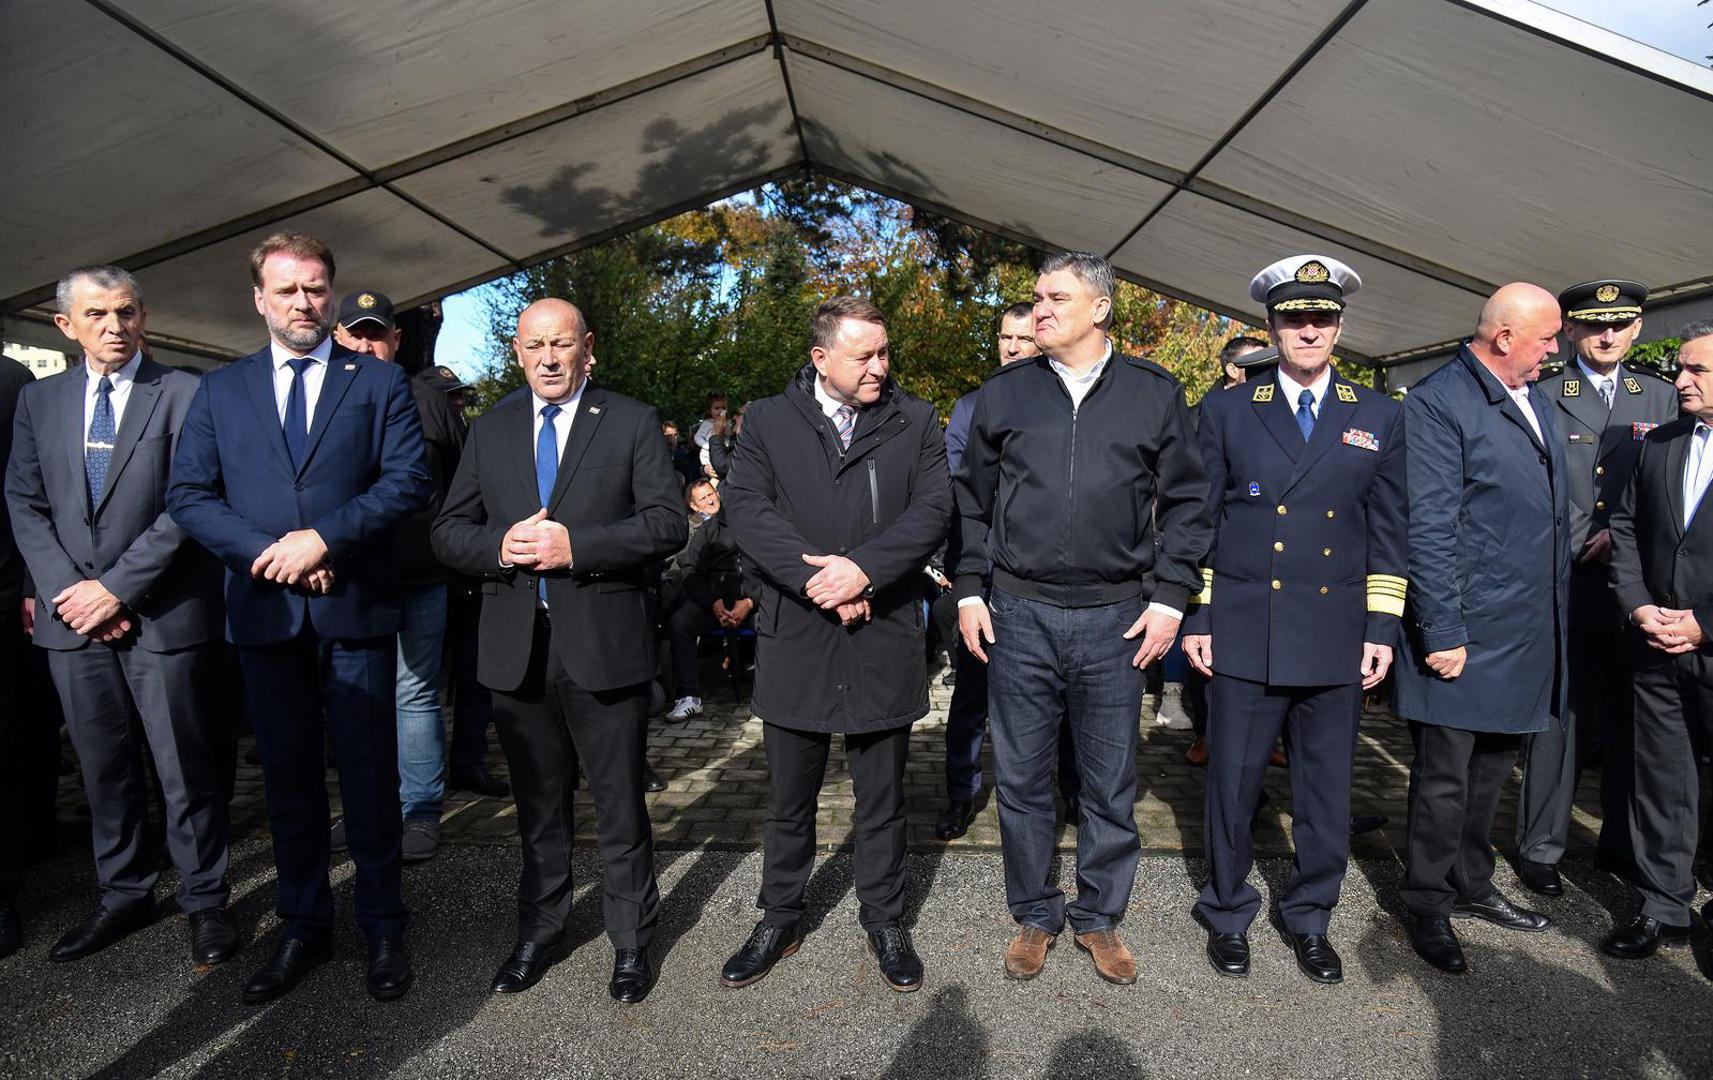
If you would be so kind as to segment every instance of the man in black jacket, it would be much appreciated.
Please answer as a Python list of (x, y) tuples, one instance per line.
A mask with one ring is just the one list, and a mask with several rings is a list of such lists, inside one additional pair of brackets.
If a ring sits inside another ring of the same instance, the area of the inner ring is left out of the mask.
[(699, 639), (719, 628), (734, 634), (747, 622), (756, 605), (744, 586), (743, 557), (723, 512), (720, 495), (712, 480), (705, 477), (689, 485), (689, 505), (702, 519), (675, 563), (679, 576), (675, 595), (668, 598), (666, 624), (670, 643), (675, 701), (666, 718), (672, 721), (685, 721), (703, 712), (697, 657)]
[[(1020, 927), (1004, 957), (1008, 977), (1033, 978), (1067, 919), (1104, 980), (1124, 984), (1136, 981), (1135, 962), (1114, 928), (1128, 905), (1140, 854), (1133, 813), (1143, 670), (1171, 646), (1189, 596), (1200, 587), (1199, 564), (1208, 547), (1207, 485), (1180, 384), (1151, 361), (1117, 354), (1107, 338), (1115, 285), (1110, 263), (1096, 255), (1072, 253), (1052, 256), (1042, 266), (1034, 294), (1035, 338), (1044, 355), (998, 369), (981, 388), (956, 484), (960, 632), (971, 653), (990, 663), (989, 702), (1009, 909)], [(1081, 781), (1076, 900), (1067, 907), (1053, 873), (1055, 817), (1051, 787), (1061, 709), (1069, 713)], [(982, 574), (992, 562), (992, 600), (981, 600)]]
[(1713, 322), (1701, 322), (1683, 329), (1676, 389), (1686, 415), (1647, 434), (1632, 477), (1610, 519), (1613, 586), (1629, 625), (1625, 641), (1634, 663), (1634, 785), (1630, 792), (1629, 821), (1642, 908), (1631, 924), (1614, 930), (1601, 945), (1607, 954), (1629, 960), (1649, 957), (1663, 944), (1682, 944), (1695, 932), (1693, 861), (1698, 842), (1699, 761), (1713, 746), (1713, 511), (1703, 512), (1713, 471)]
[(910, 725), (929, 711), (919, 569), (945, 536), (951, 505), (939, 421), (930, 403), (906, 394), (890, 377), (885, 317), (871, 302), (840, 296), (821, 305), (813, 318), (811, 359), (782, 394), (754, 403), (723, 493), (728, 521), (759, 580), (757, 672), (751, 711), (764, 722), (764, 743), (771, 779), (759, 924), (721, 973), (724, 985), (743, 986), (758, 980), (800, 945), (804, 895), (814, 858), (816, 806), (833, 733), (842, 733), (855, 793), (855, 885), (862, 922), (886, 983), (899, 992), (919, 989), (923, 970), (902, 925), (906, 836), (903, 775)]

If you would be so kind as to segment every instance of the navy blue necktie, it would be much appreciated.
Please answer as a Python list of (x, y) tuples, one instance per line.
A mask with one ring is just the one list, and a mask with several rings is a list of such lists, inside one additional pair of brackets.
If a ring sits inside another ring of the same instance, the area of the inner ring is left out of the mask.
[[(535, 457), (536, 474), (539, 498), (543, 508), (548, 507), (557, 477), (558, 465), (558, 448), (554, 419), (562, 410), (558, 404), (547, 404), (540, 411), (542, 422), (538, 435)], [(544, 605), (547, 599), (545, 578), (538, 578), (538, 595)]]
[(113, 453), (116, 428), (110, 397), (113, 390), (111, 379), (105, 375), (98, 382), (96, 400), (86, 439), (86, 475), (92, 507), (98, 505), (102, 496)]
[(283, 426), (286, 445), (294, 469), (301, 469), (308, 439), (307, 392), (305, 373), (314, 360), (308, 357), (288, 359), (288, 363), (293, 373), (293, 378), (288, 394)]
[(1299, 395), (1296, 416), (1297, 423), (1306, 444), (1310, 440), (1315, 423), (1314, 408), (1314, 398), (1311, 390), (1303, 389)]

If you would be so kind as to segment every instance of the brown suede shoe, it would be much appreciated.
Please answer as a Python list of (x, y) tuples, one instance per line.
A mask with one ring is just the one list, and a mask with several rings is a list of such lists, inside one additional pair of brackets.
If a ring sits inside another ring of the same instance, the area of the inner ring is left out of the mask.
[(1032, 979), (1040, 973), (1044, 965), (1047, 952), (1055, 945), (1056, 938), (1041, 928), (1031, 925), (1022, 925), (1006, 949), (1003, 964), (1005, 975), (1009, 978), (1019, 980)]
[(1137, 970), (1134, 956), (1121, 940), (1113, 928), (1076, 934), (1076, 945), (1090, 953), (1099, 976), (1110, 983), (1128, 985), (1136, 982)]

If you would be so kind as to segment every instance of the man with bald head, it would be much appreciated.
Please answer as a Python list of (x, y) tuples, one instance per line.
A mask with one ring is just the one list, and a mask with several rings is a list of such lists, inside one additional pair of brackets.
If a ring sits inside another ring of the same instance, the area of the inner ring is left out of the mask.
[(616, 953), (609, 993), (620, 1002), (641, 1002), (656, 978), (649, 946), (660, 912), (643, 778), (649, 684), (657, 666), (655, 638), (644, 600), (645, 567), (682, 549), (689, 531), (656, 410), (588, 380), (595, 338), (576, 306), (546, 298), (521, 312), (512, 346), (527, 386), (503, 399), (475, 422), (431, 537), (434, 552), (448, 567), (483, 582), (476, 677), (493, 692), (496, 728), (511, 771), (524, 854), (517, 944), (492, 981), (493, 993), (525, 992), (563, 954), (572, 902), (573, 795), (581, 762), (596, 805), (605, 926)]
[(1513, 906), (1493, 885), (1492, 827), (1503, 782), (1510, 776), (1523, 736), (1562, 725), (1570, 554), (1567, 463), (1549, 400), (1532, 382), (1555, 345), (1561, 322), (1557, 298), (1537, 286), (1517, 282), (1499, 289), (1484, 306), (1476, 332), (1454, 359), (1412, 388), (1405, 405), (1409, 515), (1409, 587), (1402, 661), (1396, 667), (1396, 709), (1410, 722), (1415, 751), (1411, 769), (1406, 870), (1402, 891), (1411, 943), (1422, 957), (1441, 971), (1460, 974), (1468, 967), (1450, 919), (1477, 918), (1518, 931), (1544, 931), (1548, 917)]

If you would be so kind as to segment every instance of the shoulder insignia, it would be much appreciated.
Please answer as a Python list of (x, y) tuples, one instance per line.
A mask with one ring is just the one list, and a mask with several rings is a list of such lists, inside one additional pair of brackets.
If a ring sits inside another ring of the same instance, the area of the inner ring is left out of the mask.
[(1580, 380), (1576, 379), (1566, 379), (1563, 384), (1562, 396), (1566, 398), (1575, 398), (1580, 396)]
[(1273, 399), (1275, 384), (1268, 382), (1256, 386), (1253, 392), (1251, 400), (1254, 403), (1270, 403)]
[(1358, 400), (1356, 392), (1353, 387), (1343, 383), (1339, 383), (1335, 385), (1337, 397), (1340, 402), (1354, 404)]
[(1643, 392), (1640, 382), (1632, 376), (1626, 376), (1624, 380), (1624, 385), (1627, 391), (1631, 394), (1640, 394)]

